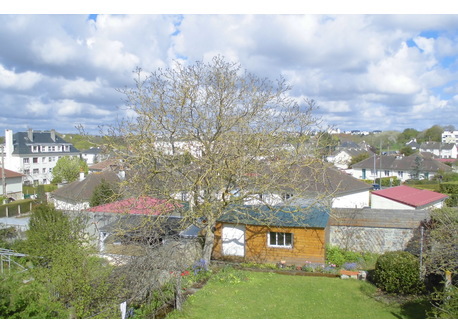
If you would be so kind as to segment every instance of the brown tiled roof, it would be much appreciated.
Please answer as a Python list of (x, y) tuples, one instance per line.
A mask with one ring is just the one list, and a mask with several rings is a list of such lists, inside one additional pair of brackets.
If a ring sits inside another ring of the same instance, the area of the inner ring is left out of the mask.
[(114, 170), (119, 167), (119, 163), (117, 160), (113, 159), (109, 159), (89, 166), (89, 170), (93, 171), (97, 171)]
[(119, 182), (119, 178), (115, 172), (111, 171), (105, 171), (107, 172), (96, 173), (92, 173), (87, 176), (84, 180), (79, 180), (75, 181), (56, 190), (51, 193), (54, 198), (72, 202), (82, 202), (89, 201), (95, 188), (101, 183), (102, 179), (109, 183), (115, 183)]
[[(5, 178), (12, 178), (23, 177), (24, 175), (24, 174), (13, 171), (8, 169), (4, 169), (5, 171)], [(0, 177), (2, 173), (2, 168), (0, 168)]]

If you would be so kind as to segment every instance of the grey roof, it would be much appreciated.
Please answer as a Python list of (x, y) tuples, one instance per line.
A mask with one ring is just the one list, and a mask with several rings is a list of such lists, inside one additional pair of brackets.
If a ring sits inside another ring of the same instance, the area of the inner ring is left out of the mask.
[(228, 211), (218, 218), (218, 222), (222, 222), (238, 224), (275, 226), (280, 227), (304, 227), (325, 228), (329, 219), (329, 210), (322, 207), (303, 207), (299, 208), (290, 206), (261, 206), (242, 205), (230, 208)]
[[(364, 153), (368, 153), (371, 157), (374, 153), (372, 151), (362, 148), (346, 148), (342, 149), (338, 152), (345, 152), (352, 157), (354, 157)], [(333, 155), (337, 155), (338, 153), (337, 153)]]
[(81, 150), (81, 154), (92, 154), (96, 155), (101, 153), (101, 149), (97, 147), (92, 147), (92, 148), (82, 151)]
[(151, 216), (127, 214), (105, 213), (101, 214), (97, 213), (93, 216), (99, 223), (105, 219), (108, 221), (114, 221), (105, 225), (98, 230), (109, 233), (116, 233), (121, 231), (126, 232), (131, 236), (135, 234), (146, 236), (152, 236), (153, 234), (164, 235), (171, 235), (178, 234), (182, 229), (183, 218), (171, 216)]
[(115, 183), (119, 182), (119, 178), (115, 172), (109, 171), (99, 173), (91, 173), (83, 180), (77, 180), (54, 191), (50, 194), (55, 198), (71, 202), (84, 202), (89, 201), (95, 188), (100, 184), (103, 179), (109, 183)]
[[(375, 161), (375, 168), (378, 170), (382, 169), (389, 170), (395, 170), (406, 171), (418, 169), (418, 163), (420, 163), (419, 171), (424, 172), (452, 171), (452, 168), (445, 164), (432, 158), (425, 156), (425, 154), (417, 153), (409, 156), (399, 157), (387, 155), (377, 155)], [(374, 168), (374, 158), (371, 157), (353, 165), (352, 169), (368, 169), (370, 170)]]
[[(29, 132), (18, 132), (13, 135), (13, 143), (14, 149), (13, 154), (18, 154), (22, 155), (27, 154), (32, 154), (37, 155), (44, 154), (48, 155), (65, 153), (70, 154), (80, 152), (72, 144), (67, 142), (54, 132), (54, 136), (52, 131), (31, 131)], [(60, 145), (65, 144), (70, 145), (70, 152), (56, 152), (36, 153), (32, 153), (31, 146), (32, 144), (42, 145), (46, 145), (55, 144)], [(29, 133), (32, 137), (32, 141), (29, 137)]]

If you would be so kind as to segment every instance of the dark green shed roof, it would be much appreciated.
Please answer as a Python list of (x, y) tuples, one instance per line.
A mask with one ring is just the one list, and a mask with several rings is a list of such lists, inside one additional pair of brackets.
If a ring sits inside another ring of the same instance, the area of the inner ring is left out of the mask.
[(262, 225), (284, 227), (302, 227), (325, 228), (329, 219), (329, 210), (323, 207), (302, 207), (298, 208), (289, 206), (250, 206), (246, 205), (231, 208), (218, 219), (218, 222), (253, 225)]

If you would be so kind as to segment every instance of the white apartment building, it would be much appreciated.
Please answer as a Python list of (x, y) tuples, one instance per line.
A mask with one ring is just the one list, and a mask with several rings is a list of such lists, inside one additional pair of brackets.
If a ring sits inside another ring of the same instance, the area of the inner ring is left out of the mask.
[(52, 171), (56, 164), (58, 159), (64, 156), (74, 156), (79, 157), (80, 153), (72, 144), (67, 142), (57, 135), (55, 130), (47, 131), (34, 131), (31, 129), (25, 132), (18, 132), (13, 134), (12, 130), (7, 129), (5, 132), (5, 142), (4, 146), (5, 158), (5, 168), (17, 172), (24, 174), (24, 185), (30, 185), (49, 184), (52, 179)]
[(441, 141), (444, 143), (449, 143), (458, 144), (458, 131), (444, 131), (441, 136)]

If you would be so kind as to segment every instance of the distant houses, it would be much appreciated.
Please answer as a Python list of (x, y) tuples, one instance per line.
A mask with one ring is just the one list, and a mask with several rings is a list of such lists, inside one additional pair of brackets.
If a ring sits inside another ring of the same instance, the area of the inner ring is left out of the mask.
[(424, 154), (415, 153), (409, 156), (400, 156), (376, 155), (353, 165), (353, 176), (359, 179), (375, 179), (381, 177), (396, 177), (403, 182), (410, 179), (430, 179), (440, 172), (451, 172), (453, 168)]

